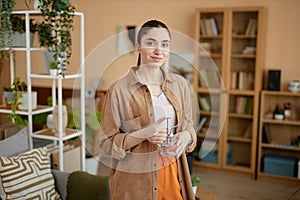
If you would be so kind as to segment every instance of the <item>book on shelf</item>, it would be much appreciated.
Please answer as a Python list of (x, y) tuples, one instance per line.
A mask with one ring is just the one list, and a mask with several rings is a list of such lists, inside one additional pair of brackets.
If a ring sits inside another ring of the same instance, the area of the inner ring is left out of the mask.
[(236, 102), (235, 113), (242, 114), (252, 114), (253, 106), (253, 98), (251, 97), (238, 96), (237, 98), (236, 96)]
[(241, 71), (233, 70), (230, 75), (230, 88), (233, 89), (243, 89), (250, 90), (254, 88), (254, 73), (252, 72)]
[(219, 34), (219, 32), (216, 20), (213, 18), (204, 18), (200, 20), (200, 33), (203, 35), (215, 35), (215, 36)]
[(213, 32), (212, 27), (210, 23), (211, 23), (209, 19), (204, 19), (205, 30), (206, 30), (207, 35), (213, 35)]
[(210, 111), (211, 109), (210, 103), (209, 102), (206, 97), (200, 96), (200, 94), (198, 98), (199, 100), (200, 108), (205, 111)]
[(238, 75), (238, 71), (234, 70), (232, 72), (231, 70), (230, 77), (230, 88), (233, 89), (237, 89), (237, 85)]
[(250, 33), (248, 34), (252, 35), (256, 35), (257, 29), (257, 20), (255, 19), (253, 19), (253, 21), (250, 31)]
[(245, 35), (256, 35), (257, 29), (257, 19), (252, 18), (251, 17), (248, 21), (245, 32)]
[(202, 35), (206, 35), (207, 34), (206, 31), (204, 23), (204, 20), (200, 20), (200, 34)]
[(199, 124), (198, 124), (196, 132), (199, 133), (203, 127), (206, 121), (207, 121), (207, 117), (201, 117), (199, 121)]
[(213, 35), (218, 35), (219, 33), (216, 21), (214, 18), (210, 18), (209, 21), (210, 19), (210, 24), (212, 27), (212, 31)]
[(253, 21), (252, 17), (251, 19), (249, 19), (244, 33), (245, 35), (249, 35), (250, 33), (250, 31)]
[(243, 134), (243, 137), (248, 138), (252, 138), (252, 122), (249, 122), (246, 127)]
[(269, 143), (270, 139), (271, 140), (270, 136), (269, 131), (265, 125), (263, 125), (262, 128), (262, 143)]
[(247, 89), (251, 90), (252, 89), (254, 88), (254, 73), (252, 72), (247, 72), (246, 75), (246, 80), (244, 88)]

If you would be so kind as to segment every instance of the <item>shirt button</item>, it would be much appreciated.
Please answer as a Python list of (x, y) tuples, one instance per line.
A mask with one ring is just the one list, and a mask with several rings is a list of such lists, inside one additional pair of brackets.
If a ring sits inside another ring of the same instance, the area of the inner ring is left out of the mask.
[(155, 163), (154, 166), (155, 167), (158, 165)]
[(148, 114), (151, 116), (152, 116), (152, 113)]
[(156, 191), (157, 189), (157, 187), (154, 187), (153, 190)]

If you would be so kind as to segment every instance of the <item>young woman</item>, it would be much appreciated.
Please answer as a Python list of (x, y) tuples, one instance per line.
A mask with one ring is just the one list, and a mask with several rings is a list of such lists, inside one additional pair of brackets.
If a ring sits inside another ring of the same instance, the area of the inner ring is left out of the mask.
[[(145, 23), (138, 32), (136, 48), (139, 54), (137, 66), (130, 69), (128, 73), (109, 88), (106, 96), (101, 124), (100, 143), (101, 159), (110, 165), (111, 169), (110, 178), (110, 200), (138, 200), (142, 199), (149, 200), (189, 200), (194, 199), (185, 151), (190, 153), (196, 145), (196, 134), (193, 127), (192, 114), (192, 107), (189, 90), (185, 79), (178, 75), (168, 73), (164, 70), (164, 66), (169, 56), (171, 37), (170, 31), (164, 23), (156, 20), (152, 20)], [(166, 143), (169, 134), (173, 134), (176, 141), (174, 153), (167, 157), (162, 148)]]

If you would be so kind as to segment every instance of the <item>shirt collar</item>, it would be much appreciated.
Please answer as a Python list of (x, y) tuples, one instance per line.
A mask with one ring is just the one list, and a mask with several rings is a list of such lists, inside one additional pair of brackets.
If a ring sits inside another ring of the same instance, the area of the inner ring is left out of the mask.
[[(135, 88), (139, 86), (144, 85), (142, 82), (141, 83), (135, 72), (139, 69), (139, 66), (135, 66), (131, 68), (128, 75), (129, 77), (128, 81), (129, 83), (128, 85)], [(163, 67), (160, 67), (161, 70), (164, 78), (164, 83), (162, 84), (166, 84), (168, 82), (172, 83), (173, 81), (174, 83), (174, 80), (166, 71)]]

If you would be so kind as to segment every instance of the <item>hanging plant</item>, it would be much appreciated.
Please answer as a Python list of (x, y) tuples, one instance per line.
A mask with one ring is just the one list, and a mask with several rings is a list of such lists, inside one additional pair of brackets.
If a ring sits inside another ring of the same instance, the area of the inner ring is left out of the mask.
[[(11, 50), (12, 46), (13, 29), (12, 28), (11, 14), (15, 5), (15, 1), (13, 0), (0, 0), (0, 73), (1, 75), (2, 68), (3, 62), (2, 64), (2, 59), (9, 59), (9, 51)], [(8, 48), (8, 52), (7, 50)]]
[(73, 26), (74, 12), (75, 8), (71, 5), (70, 5), (68, 0), (39, 0), (39, 6), (38, 8), (41, 12), (44, 19), (39, 25), (39, 31), (40, 46), (46, 47), (50, 52), (54, 52), (54, 59), (58, 68), (59, 73), (63, 76), (72, 53), (72, 43), (71, 32), (74, 28)]

